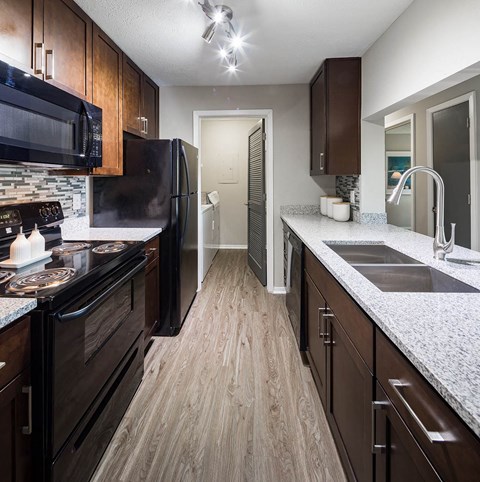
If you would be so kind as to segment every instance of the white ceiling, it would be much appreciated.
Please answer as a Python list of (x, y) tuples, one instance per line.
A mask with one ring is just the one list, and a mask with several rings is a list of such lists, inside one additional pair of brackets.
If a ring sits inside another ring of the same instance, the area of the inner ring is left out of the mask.
[(195, 0), (75, 0), (108, 35), (159, 85), (244, 85), (308, 83), (321, 62), (328, 57), (361, 56), (410, 4), (413, 0), (225, 0), (226, 4), (234, 10), (233, 22), (236, 32), (245, 36), (246, 46), (238, 56), (239, 72), (228, 73), (217, 55), (218, 31), (210, 45), (200, 37), (209, 22)]

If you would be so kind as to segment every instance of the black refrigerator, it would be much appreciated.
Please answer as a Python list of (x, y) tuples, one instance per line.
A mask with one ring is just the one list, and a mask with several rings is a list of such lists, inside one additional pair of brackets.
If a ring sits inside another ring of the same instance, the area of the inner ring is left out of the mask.
[(198, 149), (179, 139), (171, 140), (125, 140), (124, 145), (124, 176), (93, 179), (93, 227), (149, 227), (162, 228), (160, 239), (160, 272), (159, 295), (160, 299), (159, 334), (170, 336), (175, 335), (179, 332), (196, 294), (198, 283)]

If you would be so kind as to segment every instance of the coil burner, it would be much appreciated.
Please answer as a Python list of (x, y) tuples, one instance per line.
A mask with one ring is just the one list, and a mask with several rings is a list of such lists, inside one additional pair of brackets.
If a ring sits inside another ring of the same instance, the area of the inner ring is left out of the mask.
[(15, 276), (15, 272), (11, 271), (4, 270), (0, 270), (0, 284), (2, 284), (8, 281)]
[(109, 243), (103, 244), (92, 249), (92, 252), (99, 254), (107, 254), (116, 253), (122, 251), (127, 248), (127, 245), (123, 243), (117, 242), (113, 242), (115, 243)]
[(56, 287), (69, 281), (76, 275), (76, 269), (63, 267), (44, 270), (39, 272), (16, 276), (7, 286), (7, 290), (11, 292), (33, 293)]
[(60, 256), (69, 255), (82, 251), (91, 247), (90, 243), (83, 243), (63, 243), (62, 245), (56, 246), (51, 249), (52, 253), (56, 256)]

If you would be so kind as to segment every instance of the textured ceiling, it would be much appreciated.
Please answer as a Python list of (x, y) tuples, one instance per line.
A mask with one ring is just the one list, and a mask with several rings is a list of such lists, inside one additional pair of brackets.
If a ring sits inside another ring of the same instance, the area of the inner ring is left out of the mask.
[(408, 6), (412, 0), (224, 0), (233, 9), (234, 15), (232, 22), (237, 32), (245, 36), (246, 46), (238, 56), (239, 70), (233, 74), (226, 71), (216, 52), (218, 44), (217, 33), (209, 45), (200, 37), (209, 22), (195, 0), (75, 0), (91, 17), (140, 67), (160, 85), (242, 85), (307, 83), (323, 60), (328, 57), (361, 56), (369, 47), (395, 20)]

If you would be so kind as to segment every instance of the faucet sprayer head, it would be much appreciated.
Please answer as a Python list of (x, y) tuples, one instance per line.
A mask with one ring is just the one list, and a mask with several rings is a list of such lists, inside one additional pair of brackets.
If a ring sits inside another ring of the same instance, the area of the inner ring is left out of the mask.
[(389, 203), (398, 205), (403, 191), (403, 185), (401, 188), (399, 184), (393, 189), (393, 190), (390, 196), (387, 201)]

